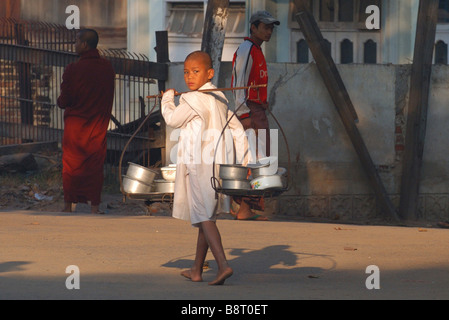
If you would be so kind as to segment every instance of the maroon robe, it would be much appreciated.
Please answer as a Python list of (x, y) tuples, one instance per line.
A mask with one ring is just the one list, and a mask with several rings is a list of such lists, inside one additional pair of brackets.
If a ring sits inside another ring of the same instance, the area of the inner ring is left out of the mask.
[(91, 205), (99, 205), (101, 201), (101, 193), (103, 185), (104, 175), (103, 168), (107, 149), (106, 136), (111, 116), (114, 94), (115, 73), (110, 62), (100, 56), (98, 50), (94, 49), (82, 54), (78, 61), (67, 66), (63, 76), (63, 81), (61, 85), (61, 93), (57, 102), (59, 107), (64, 110), (63, 165), (63, 186), (65, 202), (84, 203), (91, 200)]

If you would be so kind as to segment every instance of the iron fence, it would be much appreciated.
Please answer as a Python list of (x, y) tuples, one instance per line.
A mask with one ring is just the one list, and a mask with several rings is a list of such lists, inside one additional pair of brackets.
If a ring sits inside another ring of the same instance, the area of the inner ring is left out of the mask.
[[(27, 142), (61, 142), (64, 127), (63, 111), (57, 107), (56, 102), (59, 95), (64, 68), (78, 58), (73, 49), (77, 30), (69, 30), (63, 26), (41, 22), (19, 22), (9, 19), (0, 19), (0, 140), (2, 145), (19, 144)], [(119, 50), (100, 50), (101, 55), (111, 61), (116, 72), (116, 85), (113, 111), (108, 136), (108, 154), (105, 169), (115, 173), (123, 150), (130, 138), (149, 112), (151, 107), (145, 97), (149, 94), (154, 85), (161, 84), (166, 80), (168, 69), (166, 64), (150, 62), (146, 56)], [(157, 108), (151, 118), (128, 146), (123, 160), (149, 166), (155, 164), (163, 158), (162, 151), (165, 147), (165, 130), (162, 125), (159, 109)]]

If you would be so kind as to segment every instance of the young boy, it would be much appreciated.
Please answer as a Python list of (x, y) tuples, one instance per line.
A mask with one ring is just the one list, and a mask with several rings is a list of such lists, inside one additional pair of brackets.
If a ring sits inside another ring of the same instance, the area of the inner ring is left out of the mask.
[[(222, 244), (221, 237), (216, 224), (216, 212), (218, 204), (215, 192), (211, 184), (217, 139), (224, 128), (232, 112), (228, 110), (227, 101), (223, 93), (217, 91), (205, 93), (196, 90), (217, 89), (210, 81), (214, 75), (211, 58), (206, 52), (196, 51), (188, 56), (184, 63), (184, 80), (191, 92), (181, 95), (179, 105), (175, 106), (174, 98), (175, 90), (170, 89), (164, 93), (161, 104), (162, 114), (168, 126), (181, 129), (177, 152), (177, 171), (173, 210), (173, 217), (189, 221), (199, 230), (198, 235), (195, 260), (191, 269), (183, 271), (181, 275), (195, 282), (202, 282), (202, 269), (209, 247), (218, 265), (218, 272), (216, 278), (209, 285), (221, 285), (233, 274), (233, 270), (228, 264)], [(232, 138), (219, 144), (218, 163), (233, 163), (229, 156), (234, 153), (228, 149), (232, 146)], [(237, 117), (233, 117), (228, 125), (240, 145), (245, 145), (245, 134), (242, 126)], [(236, 152), (237, 158), (241, 162), (244, 156), (237, 147)], [(221, 142), (227, 136), (223, 135)]]

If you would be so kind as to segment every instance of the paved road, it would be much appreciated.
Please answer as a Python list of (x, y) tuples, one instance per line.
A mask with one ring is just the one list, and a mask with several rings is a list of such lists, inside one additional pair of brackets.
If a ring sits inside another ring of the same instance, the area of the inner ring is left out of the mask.
[[(211, 287), (206, 283), (214, 278), (216, 268), (212, 256), (207, 256), (211, 267), (204, 273), (204, 283), (193, 283), (179, 276), (180, 271), (190, 266), (194, 257), (196, 230), (184, 222), (167, 217), (113, 215), (97, 216), (82, 213), (70, 214), (22, 211), (0, 212), (0, 299), (75, 299), (224, 300), (370, 299), (449, 299), (449, 230), (432, 228), (371, 226), (275, 221), (268, 222), (219, 220), (219, 226), (230, 264), (234, 269), (234, 275), (222, 287)], [(75, 274), (66, 273), (66, 268), (72, 265), (78, 266), (80, 290), (68, 290), (65, 283), (69, 276), (73, 281)], [(379, 272), (366, 273), (367, 266), (377, 266)], [(366, 280), (370, 286), (380, 283), (380, 289), (367, 289)]]

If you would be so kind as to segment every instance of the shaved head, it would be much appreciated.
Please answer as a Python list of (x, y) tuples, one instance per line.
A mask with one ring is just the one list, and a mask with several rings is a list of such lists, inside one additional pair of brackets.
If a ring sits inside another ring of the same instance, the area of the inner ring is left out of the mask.
[(212, 79), (214, 76), (214, 70), (212, 66), (212, 61), (210, 56), (208, 53), (200, 51), (195, 51), (190, 54), (186, 57), (184, 64), (184, 79), (187, 86), (190, 90), (197, 90)]
[(212, 60), (210, 56), (207, 52), (199, 51), (195, 51), (191, 53), (186, 57), (185, 61), (187, 61), (191, 59), (196, 59), (194, 60), (200, 61), (205, 65), (207, 69), (213, 69)]
[(81, 29), (79, 32), (79, 37), (82, 42), (86, 42), (90, 49), (96, 49), (99, 41), (99, 37), (97, 32), (95, 30), (91, 29)]

